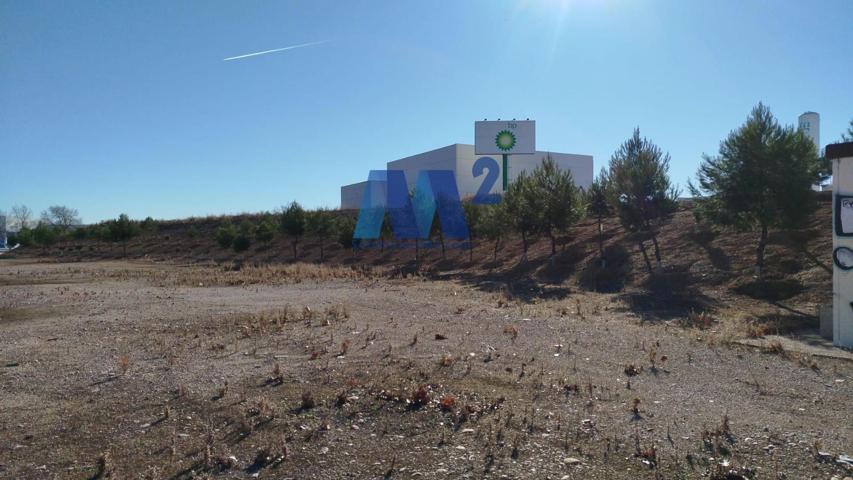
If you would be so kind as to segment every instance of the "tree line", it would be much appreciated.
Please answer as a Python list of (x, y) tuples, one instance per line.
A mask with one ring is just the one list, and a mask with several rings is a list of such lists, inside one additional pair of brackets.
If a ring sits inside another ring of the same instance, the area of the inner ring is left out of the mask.
[[(616, 150), (587, 189), (576, 186), (570, 171), (563, 170), (548, 156), (531, 172), (523, 172), (510, 184), (501, 201), (493, 205), (477, 205), (465, 200), (463, 206), (470, 234), (470, 259), (478, 242), (490, 242), (492, 256), (495, 261), (501, 246), (512, 234), (522, 239), (522, 262), (527, 260), (530, 245), (542, 238), (549, 240), (551, 260), (557, 255), (558, 238), (570, 235), (572, 227), (584, 218), (594, 218), (598, 224), (598, 259), (601, 267), (607, 268), (602, 230), (603, 218), (615, 216), (637, 246), (650, 274), (662, 271), (664, 247), (659, 240), (660, 229), (677, 210), (680, 190), (674, 186), (669, 176), (670, 155), (649, 139), (642, 136), (638, 127)], [(703, 155), (694, 181), (687, 182), (695, 204), (694, 215), (698, 223), (757, 232), (755, 264), (756, 273), (761, 274), (770, 229), (797, 229), (818, 206), (811, 186), (828, 176), (828, 164), (807, 136), (793, 127), (780, 125), (767, 107), (759, 103), (743, 123), (722, 140), (717, 155)], [(269, 243), (280, 233), (288, 238), (293, 259), (298, 258), (300, 242), (307, 235), (319, 241), (320, 261), (324, 261), (327, 244), (336, 243), (346, 248), (358, 248), (358, 241), (353, 239), (356, 220), (348, 215), (323, 208), (308, 211), (295, 201), (276, 212), (262, 214), (256, 222), (246, 218), (238, 224), (224, 222), (215, 232), (216, 243), (239, 253), (248, 250), (253, 243)], [(61, 206), (50, 207), (35, 226), (31, 227), (32, 213), (25, 207), (15, 206), (12, 211), (12, 221), (22, 225), (15, 239), (25, 245), (50, 245), (64, 236), (126, 242), (134, 236), (157, 227), (154, 220), (133, 221), (123, 214), (117, 219), (85, 227), (73, 228), (79, 221), (78, 211)], [(380, 249), (392, 234), (387, 213), (380, 235)], [(433, 221), (430, 236), (445, 245), (438, 218)], [(853, 139), (852, 121), (842, 140)]]

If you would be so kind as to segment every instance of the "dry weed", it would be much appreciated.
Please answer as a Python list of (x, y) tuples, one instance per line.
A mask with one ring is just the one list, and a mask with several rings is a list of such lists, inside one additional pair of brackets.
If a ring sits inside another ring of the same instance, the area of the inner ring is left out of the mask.
[(131, 364), (130, 357), (127, 355), (123, 355), (118, 358), (117, 363), (118, 368), (124, 376), (129, 369)]

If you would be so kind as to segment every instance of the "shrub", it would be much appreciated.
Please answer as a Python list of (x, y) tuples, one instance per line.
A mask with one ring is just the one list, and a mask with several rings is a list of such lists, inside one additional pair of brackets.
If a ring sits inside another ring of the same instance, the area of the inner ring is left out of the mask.
[(343, 215), (336, 220), (335, 225), (337, 233), (337, 240), (340, 245), (346, 248), (352, 248), (353, 244), (353, 239), (356, 223), (351, 217)]
[(139, 227), (144, 231), (150, 233), (156, 233), (159, 228), (159, 223), (151, 217), (149, 216), (139, 223)]
[(242, 223), (239, 230), (239, 233), (233, 238), (232, 245), (235, 252), (242, 252), (248, 250), (251, 245), (251, 234), (255, 227), (250, 221), (246, 219)]
[(57, 229), (50, 225), (42, 222), (36, 228), (32, 230), (32, 235), (34, 243), (44, 247), (53, 245), (59, 239), (59, 233)]
[(255, 231), (255, 237), (257, 241), (266, 243), (271, 241), (274, 238), (276, 230), (276, 226), (273, 221), (267, 218), (264, 218), (257, 227)]
[(307, 231), (316, 236), (320, 243), (320, 261), (324, 261), (324, 247), (326, 238), (333, 234), (334, 230), (334, 218), (329, 210), (321, 208), (307, 213), (305, 224)]
[(229, 248), (233, 243), (235, 238), (237, 237), (238, 233), (234, 225), (229, 222), (222, 225), (218, 228), (216, 236), (216, 240), (219, 245), (223, 248)]

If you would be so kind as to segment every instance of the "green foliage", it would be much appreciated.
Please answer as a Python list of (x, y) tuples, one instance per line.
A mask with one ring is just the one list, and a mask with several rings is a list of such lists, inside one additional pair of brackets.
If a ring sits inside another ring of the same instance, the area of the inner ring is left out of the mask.
[(188, 228), (187, 233), (187, 237), (191, 239), (196, 239), (199, 235), (199, 231), (196, 225), (193, 225)]
[(356, 225), (356, 221), (348, 215), (341, 215), (336, 219), (335, 224), (336, 234), (338, 243), (345, 248), (353, 248), (353, 238)]
[(381, 250), (384, 251), (384, 245), (386, 240), (391, 239), (393, 235), (393, 231), (391, 225), (390, 214), (386, 211), (383, 217), (383, 222), (380, 231), (380, 238)]
[(306, 213), (299, 203), (294, 201), (288, 206), (283, 208), (280, 219), (280, 227), (282, 232), (292, 237), (298, 237), (304, 234), (306, 227)]
[(59, 231), (53, 226), (43, 222), (40, 222), (32, 231), (32, 238), (34, 244), (46, 247), (53, 245), (59, 239)]
[(853, 142), (853, 119), (851, 119), (849, 123), (849, 125), (846, 132), (842, 134), (842, 138), (841, 136), (843, 142)]
[(310, 212), (306, 215), (305, 225), (308, 232), (319, 239), (321, 254), (320, 256), (321, 262), (324, 258), (324, 245), (327, 238), (333, 235), (335, 226), (334, 216), (329, 210), (321, 208)]
[(84, 240), (90, 237), (92, 233), (92, 229), (85, 227), (81, 227), (73, 230), (72, 235), (74, 239), (79, 240)]
[(117, 242), (125, 242), (140, 233), (140, 226), (135, 222), (131, 221), (126, 214), (121, 214), (118, 219), (105, 222), (107, 229), (109, 240)]
[(223, 248), (230, 248), (238, 234), (237, 230), (235, 226), (229, 222), (226, 222), (217, 229), (216, 238), (217, 243)]
[(334, 216), (329, 210), (321, 208), (310, 212), (306, 216), (306, 228), (307, 232), (320, 238), (325, 238), (331, 235), (334, 229)]
[(650, 273), (653, 269), (646, 253), (645, 240), (651, 237), (654, 247), (657, 269), (661, 269), (661, 253), (657, 238), (657, 231), (661, 224), (676, 211), (679, 191), (672, 185), (668, 174), (670, 157), (649, 139), (640, 137), (639, 128), (635, 128), (631, 138), (624, 142), (611, 158), (607, 175), (607, 198), (624, 228), (637, 234), (638, 242)]
[(469, 231), (469, 235), (472, 240), (480, 237), (480, 231), (482, 219), (486, 205), (475, 204), (470, 201), (464, 201), (462, 205), (465, 218)]
[(690, 184), (691, 193), (697, 197), (695, 212), (697, 219), (742, 230), (760, 229), (761, 233), (757, 250), (756, 269), (761, 272), (769, 228), (791, 229), (801, 227), (817, 206), (811, 186), (818, 180), (820, 168), (815, 146), (800, 130), (780, 126), (767, 107), (759, 102), (742, 126), (731, 132), (721, 144), (718, 156), (704, 156), (697, 173), (697, 185)]
[(123, 242), (123, 247), (124, 255), (127, 256), (127, 241), (133, 237), (139, 235), (141, 231), (140, 224), (131, 220), (126, 214), (121, 214), (117, 220), (109, 220), (91, 228), (89, 235), (94, 235), (103, 240), (107, 240), (115, 242)]
[(510, 228), (522, 236), (523, 248), (523, 254), (522, 261), (526, 261), (529, 244), (533, 236), (538, 234), (543, 223), (542, 216), (544, 209), (544, 199), (540, 196), (533, 178), (524, 171), (512, 182), (504, 195), (503, 202), (505, 206), (506, 218), (509, 222), (503, 228)]
[(537, 218), (540, 223), (536, 229), (551, 238), (552, 256), (556, 254), (556, 235), (564, 232), (584, 216), (586, 207), (585, 200), (582, 190), (575, 185), (571, 172), (567, 170), (560, 170), (549, 154), (534, 171), (532, 175), (533, 189), (541, 203), (541, 210)]
[(35, 244), (34, 234), (32, 229), (28, 227), (24, 226), (14, 235), (14, 241), (11, 241), (12, 245), (19, 244), (23, 247), (31, 246)]
[(297, 254), (297, 245), (300, 237), (304, 234), (306, 227), (306, 215), (304, 209), (295, 200), (288, 206), (283, 209), (280, 218), (280, 228), (282, 232), (291, 237), (293, 250), (293, 257), (296, 258)]
[(149, 233), (156, 233), (159, 228), (159, 222), (153, 219), (152, 217), (148, 216), (143, 221), (139, 222), (139, 228), (143, 231)]
[(595, 178), (586, 194), (587, 211), (598, 219), (598, 241), (600, 265), (603, 269), (606, 265), (604, 257), (603, 234), (602, 218), (612, 215), (612, 209), (607, 198), (607, 172), (603, 167), (597, 178)]
[(232, 242), (232, 246), (235, 252), (242, 252), (248, 250), (251, 245), (251, 241), (252, 233), (255, 229), (255, 227), (251, 221), (247, 219), (244, 219), (240, 226), (239, 230)]
[(599, 219), (608, 216), (612, 214), (612, 209), (607, 199), (607, 172), (603, 167), (598, 176), (595, 178), (586, 194), (587, 212)]
[(256, 228), (255, 233), (255, 238), (260, 242), (268, 243), (274, 238), (276, 231), (276, 226), (273, 220), (269, 218), (263, 218)]
[(510, 223), (509, 215), (506, 207), (507, 203), (505, 201), (497, 204), (483, 206), (481, 216), (476, 226), (477, 234), (487, 240), (495, 242), (494, 247), (493, 260), (496, 260), (498, 250), (501, 242), (507, 233)]
[(656, 225), (676, 211), (677, 205), (678, 190), (672, 185), (668, 174), (670, 157), (649, 139), (641, 137), (638, 127), (630, 138), (611, 157), (608, 174), (608, 199), (626, 229), (633, 232), (653, 232)]

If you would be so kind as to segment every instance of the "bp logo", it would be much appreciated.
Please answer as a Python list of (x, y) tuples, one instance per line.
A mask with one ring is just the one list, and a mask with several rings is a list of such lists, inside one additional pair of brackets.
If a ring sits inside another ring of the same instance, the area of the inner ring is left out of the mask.
[(515, 135), (511, 132), (507, 130), (501, 130), (497, 135), (495, 141), (498, 148), (503, 151), (509, 151), (514, 147), (516, 143), (516, 139)]

